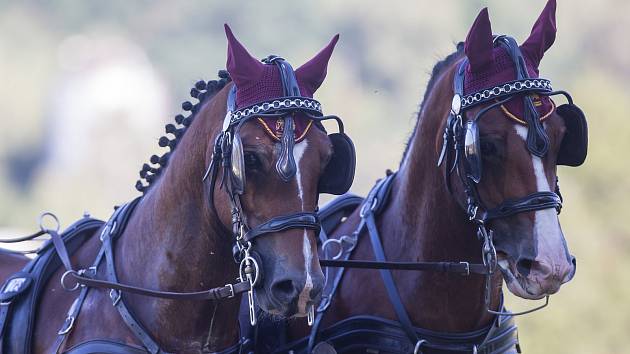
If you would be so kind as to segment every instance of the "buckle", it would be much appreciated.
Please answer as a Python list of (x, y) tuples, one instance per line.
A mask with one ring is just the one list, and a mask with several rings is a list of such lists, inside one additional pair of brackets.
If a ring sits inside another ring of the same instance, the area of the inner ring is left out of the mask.
[(70, 316), (69, 318), (68, 316), (64, 322), (63, 327), (58, 331), (58, 335), (64, 335), (70, 332), (73, 327), (75, 321), (75, 317), (74, 316)]
[(464, 266), (465, 268), (465, 274), (462, 274), (462, 276), (469, 276), (470, 274), (470, 266), (469, 262), (465, 262), (465, 261), (463, 262), (459, 262), (459, 264)]
[(234, 289), (233, 284), (225, 284), (224, 287), (228, 287), (230, 291), (230, 295), (227, 296), (227, 298), (233, 298), (235, 297), (235, 293)]
[(121, 299), (121, 292), (114, 289), (110, 289), (109, 296), (112, 301), (113, 306), (116, 306), (119, 302)]
[(378, 199), (375, 194), (371, 201), (371, 203), (369, 203), (366, 201), (363, 205), (360, 212), (360, 217), (363, 218), (367, 215), (368, 210), (371, 212), (373, 212), (375, 208), (378, 201)]

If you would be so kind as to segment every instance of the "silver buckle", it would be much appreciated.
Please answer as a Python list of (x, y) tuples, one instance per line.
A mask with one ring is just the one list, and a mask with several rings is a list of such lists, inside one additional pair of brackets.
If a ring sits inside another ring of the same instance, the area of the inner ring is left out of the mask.
[(230, 290), (230, 295), (226, 298), (233, 298), (235, 297), (235, 293), (234, 289), (233, 284), (225, 284), (224, 286), (229, 288)]
[(360, 217), (363, 218), (367, 215), (367, 212), (368, 210), (373, 212), (378, 202), (378, 199), (375, 195), (370, 203), (369, 204), (366, 202), (364, 203), (360, 211)]
[(470, 266), (469, 262), (463, 261), (465, 262), (459, 262), (460, 265), (465, 265), (466, 273), (465, 272), (464, 276), (469, 276), (470, 274)]
[(113, 306), (116, 306), (121, 299), (121, 292), (118, 291), (114, 289), (110, 289), (109, 296), (112, 301)]
[(70, 332), (73, 327), (75, 321), (75, 317), (73, 316), (69, 316), (71, 317), (67, 317), (62, 328), (58, 331), (58, 335), (64, 335)]

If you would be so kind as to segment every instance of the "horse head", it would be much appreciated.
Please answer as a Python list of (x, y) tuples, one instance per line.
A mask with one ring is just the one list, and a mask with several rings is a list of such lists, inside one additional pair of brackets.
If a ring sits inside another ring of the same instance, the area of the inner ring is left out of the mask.
[[(457, 156), (446, 158), (451, 161), (445, 169), (459, 204), (465, 208), (470, 219), (489, 233), (488, 239), (496, 250), (496, 257), (490, 254), (489, 261), (497, 264), (511, 292), (520, 297), (531, 299), (538, 299), (557, 292), (562, 284), (571, 280), (575, 273), (575, 258), (570, 254), (557, 216), (562, 204), (557, 183), (557, 165), (581, 165), (586, 156), (586, 119), (566, 92), (552, 90), (550, 81), (539, 78), (538, 66), (545, 52), (554, 42), (556, 33), (555, 0), (549, 0), (534, 26), (528, 39), (519, 46), (512, 38), (505, 36), (493, 36), (487, 10), (482, 10), (471, 28), (464, 45), (465, 57), (457, 62), (453, 76), (454, 97), (446, 130), (452, 132)], [(558, 105), (549, 96), (564, 94), (570, 103)], [(482, 242), (485, 236), (480, 231)]]
[(336, 35), (329, 44), (311, 60), (295, 70), (283, 58), (272, 56), (260, 61), (251, 56), (226, 24), (225, 28), (228, 41), (227, 69), (233, 82), (224, 89), (228, 106), (218, 107), (225, 117), (221, 132), (207, 151), (209, 190), (219, 221), (236, 236), (235, 257), (241, 262), (241, 273), (250, 262), (258, 267), (253, 281), (259, 306), (269, 314), (285, 316), (305, 316), (319, 300), (324, 280), (317, 253), (316, 239), (319, 223), (314, 213), (317, 209), (319, 192), (346, 192), (348, 186), (341, 186), (341, 191), (325, 188), (326, 182), (335, 177), (327, 166), (338, 154), (335, 142), (335, 134), (327, 135), (320, 121), (330, 117), (322, 116), (320, 103), (311, 98), (326, 76), (328, 62), (338, 39)]

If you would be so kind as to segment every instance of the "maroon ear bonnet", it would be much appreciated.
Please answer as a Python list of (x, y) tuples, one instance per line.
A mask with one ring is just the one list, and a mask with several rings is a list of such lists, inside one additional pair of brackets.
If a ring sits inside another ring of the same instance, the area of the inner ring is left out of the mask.
[[(262, 102), (284, 97), (283, 87), (278, 66), (265, 64), (251, 56), (242, 44), (236, 39), (229, 26), (225, 23), (225, 30), (228, 42), (227, 62), (226, 68), (237, 87), (236, 100), (236, 109), (242, 108)], [(312, 98), (315, 92), (323, 82), (326, 77), (328, 62), (340, 35), (335, 35), (329, 44), (310, 60), (295, 71), (297, 81), (301, 96)], [(259, 121), (270, 135), (277, 139), (282, 136), (282, 122), (274, 118), (260, 118)], [(302, 119), (295, 119), (295, 135), (297, 141), (302, 139), (313, 122), (302, 115)], [(301, 118), (299, 113), (296, 118)]]
[[(464, 94), (468, 94), (511, 81), (516, 79), (516, 73), (513, 61), (505, 48), (493, 46), (493, 36), (487, 8), (484, 8), (478, 15), (469, 32), (465, 42), (465, 53), (469, 60), (469, 64), (466, 69), (464, 84)], [(526, 67), (530, 77), (535, 78), (539, 77), (538, 67), (544, 54), (554, 42), (557, 28), (555, 18), (556, 0), (549, 0), (532, 29), (530, 36), (520, 47), (522, 53), (525, 59)], [(534, 102), (540, 117), (544, 117), (554, 109), (550, 99), (546, 97), (534, 98)], [(515, 116), (522, 119), (524, 110), (522, 99), (513, 99), (504, 105), (509, 112)], [(514, 97), (521, 97), (519, 94)]]

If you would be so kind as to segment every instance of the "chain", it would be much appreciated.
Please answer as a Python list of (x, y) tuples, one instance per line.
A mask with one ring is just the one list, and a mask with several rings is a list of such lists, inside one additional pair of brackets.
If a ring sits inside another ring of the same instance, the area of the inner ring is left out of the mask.
[(552, 91), (552, 86), (550, 81), (545, 79), (526, 79), (513, 82), (507, 83), (487, 89), (482, 90), (465, 96), (461, 98), (461, 109), (464, 109), (479, 103), (484, 102), (490, 99), (510, 94), (518, 93), (518, 92), (535, 90)]

